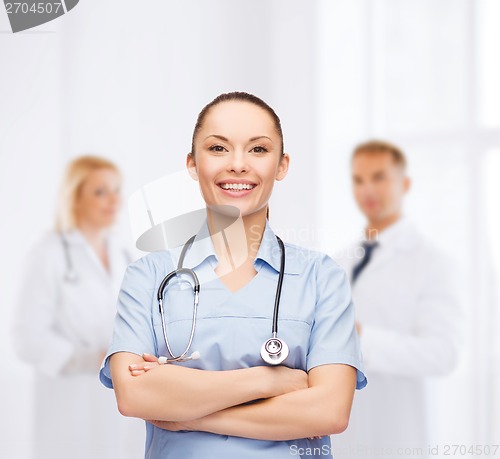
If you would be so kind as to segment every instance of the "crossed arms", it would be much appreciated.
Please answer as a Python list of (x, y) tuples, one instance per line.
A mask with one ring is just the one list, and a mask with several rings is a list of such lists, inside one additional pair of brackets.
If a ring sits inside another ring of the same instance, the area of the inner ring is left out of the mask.
[(194, 430), (264, 440), (287, 440), (341, 433), (347, 428), (356, 384), (356, 368), (345, 364), (327, 364), (314, 367), (308, 373), (283, 366), (271, 367), (265, 366), (223, 371), (207, 371), (172, 365), (158, 365), (154, 356), (141, 356), (126, 352), (117, 352), (110, 357), (110, 369), (119, 411), (123, 415), (145, 419), (166, 430)]

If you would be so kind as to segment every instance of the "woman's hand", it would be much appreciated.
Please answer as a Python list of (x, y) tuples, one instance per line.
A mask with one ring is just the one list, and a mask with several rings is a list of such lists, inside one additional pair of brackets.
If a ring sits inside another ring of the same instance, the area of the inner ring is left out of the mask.
[(148, 422), (161, 429), (175, 432), (182, 431), (189, 431), (196, 430), (194, 427), (196, 421), (191, 421), (188, 423), (184, 422), (170, 421), (166, 421), (148, 420)]
[(298, 390), (307, 389), (309, 386), (307, 372), (299, 369), (292, 369), (282, 365), (276, 366), (268, 366), (264, 367), (269, 373), (270, 393), (270, 397), (278, 396), (290, 392)]
[[(196, 424), (197, 420), (187, 422), (165, 421), (148, 420), (148, 422), (161, 429), (170, 431), (174, 432), (185, 431), (190, 431), (201, 430), (196, 428)], [(318, 439), (323, 438), (320, 436), (316, 436), (307, 438), (312, 439)]]
[(129, 369), (130, 373), (134, 376), (138, 376), (143, 374), (148, 371), (158, 366), (159, 366), (158, 359), (156, 356), (150, 354), (144, 353), (142, 356), (145, 363), (139, 364), (135, 364), (129, 365)]

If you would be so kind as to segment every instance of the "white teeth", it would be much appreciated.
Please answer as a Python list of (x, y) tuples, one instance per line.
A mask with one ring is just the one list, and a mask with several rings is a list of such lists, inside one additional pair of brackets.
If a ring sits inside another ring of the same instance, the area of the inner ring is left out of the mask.
[(225, 183), (220, 185), (221, 187), (222, 188), (228, 190), (228, 189), (235, 190), (253, 189), (255, 186), (256, 185), (246, 184), (237, 184)]

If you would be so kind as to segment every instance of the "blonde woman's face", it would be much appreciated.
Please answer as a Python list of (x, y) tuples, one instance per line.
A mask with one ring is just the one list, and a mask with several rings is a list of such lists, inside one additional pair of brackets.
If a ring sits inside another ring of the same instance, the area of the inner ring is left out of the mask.
[(229, 205), (239, 208), (241, 216), (249, 215), (266, 207), (272, 193), (275, 180), (281, 180), (286, 176), (289, 162), (288, 153), (281, 157), (281, 139), (276, 131), (274, 121), (267, 111), (251, 103), (244, 101), (228, 101), (220, 103), (209, 110), (195, 139), (195, 154), (194, 159), (188, 154), (187, 167), (192, 177), (199, 182), (203, 197), (207, 205)]
[(76, 215), (78, 225), (82, 224), (91, 225), (95, 227), (104, 228), (110, 226), (115, 222), (121, 203), (121, 196), (120, 192), (121, 184), (121, 179), (118, 173), (112, 169), (102, 168), (91, 172), (83, 184), (76, 202)]

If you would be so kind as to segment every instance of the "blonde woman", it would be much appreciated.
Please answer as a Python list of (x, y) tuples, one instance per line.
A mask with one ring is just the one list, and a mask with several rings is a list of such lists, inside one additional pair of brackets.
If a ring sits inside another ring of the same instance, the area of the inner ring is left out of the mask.
[[(15, 347), (20, 358), (34, 367), (36, 372), (35, 390), (34, 457), (56, 459), (138, 457), (133, 445), (143, 434), (143, 427), (132, 420), (120, 418), (116, 413), (116, 405), (112, 395), (100, 386), (97, 375), (100, 364), (108, 345), (116, 304), (116, 298), (126, 265), (132, 261), (128, 253), (113, 235), (112, 231), (121, 203), (120, 189), (122, 178), (116, 165), (105, 159), (93, 156), (82, 156), (72, 161), (67, 167), (62, 183), (56, 219), (55, 229), (45, 234), (27, 255), (13, 333)], [(129, 446), (126, 442), (135, 436), (136, 440)]]

